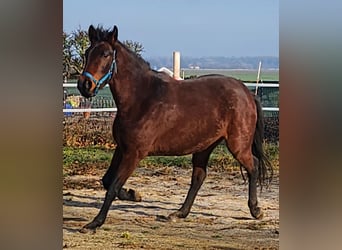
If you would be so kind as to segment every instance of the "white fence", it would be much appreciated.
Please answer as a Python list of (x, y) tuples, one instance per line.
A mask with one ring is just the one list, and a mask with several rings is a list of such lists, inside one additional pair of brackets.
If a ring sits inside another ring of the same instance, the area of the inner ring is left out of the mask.
[[(80, 113), (87, 112), (117, 112), (117, 108), (115, 107), (111, 107), (113, 108), (63, 108), (63, 113), (73, 113), (82, 112)], [(279, 84), (271, 83), (246, 83), (244, 84), (248, 87), (258, 87), (258, 89), (267, 88), (279, 88)], [(279, 107), (262, 107), (263, 111), (268, 111), (279, 112)], [(63, 88), (73, 88), (77, 87), (77, 83), (63, 83)], [(108, 85), (105, 86), (108, 87)]]

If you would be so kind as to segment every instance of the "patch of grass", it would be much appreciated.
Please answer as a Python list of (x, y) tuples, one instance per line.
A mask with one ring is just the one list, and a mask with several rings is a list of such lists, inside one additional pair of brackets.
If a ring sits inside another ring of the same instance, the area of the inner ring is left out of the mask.
[(191, 155), (186, 155), (188, 156), (155, 156), (147, 157), (141, 161), (140, 161), (139, 165), (143, 167), (147, 167), (150, 168), (163, 166), (170, 167), (185, 167), (191, 165)]
[(264, 146), (265, 152), (269, 159), (275, 170), (279, 170), (279, 145), (274, 143), (265, 143)]
[(231, 154), (228, 150), (226, 146), (222, 144), (219, 144), (214, 150), (210, 156), (209, 162), (208, 164), (216, 171), (224, 171), (233, 167), (239, 166), (239, 164)]
[(120, 238), (129, 239), (131, 238), (131, 234), (127, 231), (126, 231), (122, 233), (121, 232)]
[[(168, 167), (191, 167), (192, 165), (191, 159), (193, 155), (187, 155), (183, 156), (155, 156), (147, 157), (138, 164), (143, 167), (147, 167), (150, 168), (163, 166)], [(238, 164), (231, 154), (230, 154), (225, 145), (220, 145), (211, 153), (209, 161), (209, 166), (221, 168), (234, 166), (238, 166)]]
[(122, 238), (122, 241), (118, 243), (118, 246), (121, 248), (131, 248), (135, 247), (138, 243), (134, 240), (130, 232), (126, 231), (120, 234), (120, 238)]
[[(213, 167), (216, 171), (220, 171), (234, 168), (238, 169), (240, 165), (239, 164), (228, 150), (226, 146), (222, 144), (220, 144), (213, 152), (210, 157), (209, 162), (209, 166)], [(279, 147), (278, 143), (264, 143), (263, 148), (264, 146), (265, 153), (266, 155), (269, 159), (274, 168), (274, 169), (278, 170), (279, 168)]]
[(99, 162), (110, 162), (113, 154), (113, 150), (111, 150), (95, 147), (87, 147), (83, 148), (69, 147), (64, 147), (63, 150), (63, 166), (66, 167), (72, 164), (94, 163)]
[[(91, 147), (73, 147), (65, 146), (63, 149), (63, 167), (67, 168), (75, 164), (88, 164), (105, 163), (109, 165), (113, 155), (113, 149), (108, 149), (101, 147), (89, 146)], [(191, 167), (191, 155), (184, 156), (155, 156), (147, 157), (141, 161), (138, 166), (148, 168), (156, 168), (161, 166), (168, 167)], [(221, 144), (211, 154), (209, 161), (209, 166), (217, 171), (225, 171), (234, 168), (238, 169), (239, 164), (230, 153), (227, 149), (225, 145)], [(265, 151), (275, 169), (279, 169), (279, 145), (272, 143), (265, 143), (264, 146)]]

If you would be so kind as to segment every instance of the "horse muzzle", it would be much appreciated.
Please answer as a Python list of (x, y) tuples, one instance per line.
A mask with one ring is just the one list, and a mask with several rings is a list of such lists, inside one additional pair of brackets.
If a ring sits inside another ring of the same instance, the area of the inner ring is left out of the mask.
[(86, 77), (82, 75), (81, 75), (78, 80), (77, 87), (83, 97), (84, 96), (85, 98), (89, 98), (94, 96), (95, 94), (92, 87), (93, 84), (91, 80)]

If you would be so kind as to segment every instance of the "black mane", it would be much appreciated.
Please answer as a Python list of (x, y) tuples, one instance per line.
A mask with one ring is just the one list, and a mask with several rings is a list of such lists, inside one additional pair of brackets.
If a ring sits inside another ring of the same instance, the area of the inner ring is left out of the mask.
[(118, 40), (117, 42), (130, 54), (134, 57), (137, 58), (137, 59), (140, 63), (145, 64), (147, 65), (149, 69), (151, 69), (150, 67), (150, 63), (145, 60), (144, 60), (142, 56), (136, 53), (126, 46), (125, 44)]
[[(96, 30), (97, 40), (100, 41), (108, 41), (110, 36), (112, 35), (112, 30), (111, 32), (108, 28), (107, 30), (102, 27), (103, 26), (99, 26), (94, 30)], [(125, 44), (118, 40), (117, 42), (130, 54), (137, 58), (142, 64), (146, 64), (150, 70), (150, 63), (144, 60), (141, 55), (138, 54), (133, 51), (126, 46)]]

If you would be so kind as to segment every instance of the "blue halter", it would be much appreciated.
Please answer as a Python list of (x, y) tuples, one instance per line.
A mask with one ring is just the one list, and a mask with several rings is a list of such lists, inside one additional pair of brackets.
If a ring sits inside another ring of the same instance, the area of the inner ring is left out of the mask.
[(102, 84), (112, 77), (114, 70), (114, 74), (117, 73), (117, 70), (115, 58), (115, 53), (113, 56), (113, 60), (111, 66), (109, 70), (101, 79), (97, 80), (95, 79), (91, 73), (87, 72), (84, 72), (81, 74), (91, 79), (96, 85), (95, 89), (94, 90), (94, 94), (96, 95), (98, 91), (101, 84)]

